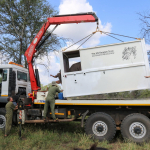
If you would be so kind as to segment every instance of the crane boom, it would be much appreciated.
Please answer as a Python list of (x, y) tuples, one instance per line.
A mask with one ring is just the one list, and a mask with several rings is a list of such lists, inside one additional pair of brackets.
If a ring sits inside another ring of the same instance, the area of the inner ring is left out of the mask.
[(50, 25), (55, 25), (64, 24), (75, 23), (92, 22), (97, 22), (98, 20), (98, 19), (95, 13), (91, 12), (88, 12), (86, 13), (71, 14), (65, 15), (59, 15), (48, 18), (47, 17), (47, 22), (45, 23), (44, 24), (33, 40), (28, 48), (25, 53), (26, 58), (27, 60), (29, 72), (30, 77), (31, 87), (32, 91), (37, 91), (41, 88), (37, 85), (37, 82), (34, 71), (32, 63), (33, 59), (33, 57), (36, 51), (37, 51), (36, 48), (40, 42), (45, 33)]

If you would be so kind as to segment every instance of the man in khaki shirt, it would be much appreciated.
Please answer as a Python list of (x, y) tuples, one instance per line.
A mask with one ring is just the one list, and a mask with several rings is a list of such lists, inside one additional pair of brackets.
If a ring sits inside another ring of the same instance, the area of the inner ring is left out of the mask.
[(5, 107), (6, 111), (6, 116), (5, 114), (6, 120), (5, 133), (5, 137), (7, 137), (10, 132), (12, 124), (13, 112), (14, 110), (18, 109), (18, 104), (16, 107), (13, 103), (13, 98), (12, 97), (8, 97), (7, 102), (8, 100), (8, 102)]
[(56, 121), (58, 120), (58, 118), (56, 119), (55, 113), (54, 108), (55, 110), (55, 96), (56, 92), (60, 93), (61, 92), (64, 90), (59, 90), (59, 88), (57, 86), (55, 81), (52, 82), (52, 87), (49, 88), (48, 94), (45, 101), (44, 110), (44, 120), (46, 120), (46, 116), (48, 111), (49, 104), (50, 106), (53, 120)]

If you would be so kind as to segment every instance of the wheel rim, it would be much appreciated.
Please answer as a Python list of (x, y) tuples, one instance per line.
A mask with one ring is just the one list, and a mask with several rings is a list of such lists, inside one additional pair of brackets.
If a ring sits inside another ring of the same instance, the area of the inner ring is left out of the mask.
[(0, 128), (4, 128), (6, 123), (6, 119), (5, 116), (1, 115), (0, 116)]
[(92, 127), (92, 130), (95, 135), (99, 136), (103, 136), (107, 133), (108, 129), (107, 124), (105, 122), (101, 121), (98, 121), (94, 123)]
[(135, 122), (131, 124), (129, 128), (129, 131), (131, 135), (132, 136), (137, 139), (139, 139), (143, 138), (146, 134), (147, 131), (145, 125), (143, 123), (139, 122)]

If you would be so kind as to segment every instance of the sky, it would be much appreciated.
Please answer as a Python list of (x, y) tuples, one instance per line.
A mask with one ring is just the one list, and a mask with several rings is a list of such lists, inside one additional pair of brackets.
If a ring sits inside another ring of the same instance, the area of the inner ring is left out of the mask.
[[(99, 28), (103, 31), (115, 33), (132, 37), (141, 38), (140, 29), (141, 31), (141, 21), (140, 23), (138, 12), (142, 13), (148, 11), (150, 11), (150, 1), (148, 0), (140, 1), (142, 0), (128, 0), (124, 1), (116, 0), (46, 0), (59, 12), (60, 16), (62, 14), (70, 14), (84, 12), (95, 12), (99, 19)], [(53, 32), (56, 34), (63, 37), (72, 39), (75, 42), (90, 34), (96, 30), (96, 23), (84, 23), (80, 24), (66, 24), (58, 26), (58, 28)], [(60, 68), (59, 61), (59, 54), (57, 53), (51, 53), (49, 54), (50, 64), (46, 64), (49, 66), (48, 70), (43, 67), (44, 66), (37, 65), (38, 68), (40, 73), (40, 79), (42, 84), (44, 85), (48, 84), (53, 81), (59, 79), (55, 79), (49, 76), (51, 74), (55, 75), (59, 72)], [(82, 48), (94, 47), (99, 45), (103, 45), (115, 43), (119, 43), (121, 42), (117, 40), (105, 35), (103, 35), (96, 33), (91, 39), (82, 46)], [(135, 39), (133, 39), (125, 38), (117, 36), (115, 37), (118, 38), (124, 41), (131, 41)], [(47, 58), (43, 56), (42, 60), (37, 60), (38, 63), (43, 62), (47, 63)], [(148, 50), (150, 50), (150, 45), (146, 44), (147, 51)], [(77, 43), (72, 49), (76, 49), (78, 45)], [(75, 63), (75, 62), (79, 60), (72, 60), (71, 64)], [(72, 43), (68, 42), (67, 41), (67, 46), (68, 46)], [(49, 30), (51, 30), (53, 26), (50, 26)]]

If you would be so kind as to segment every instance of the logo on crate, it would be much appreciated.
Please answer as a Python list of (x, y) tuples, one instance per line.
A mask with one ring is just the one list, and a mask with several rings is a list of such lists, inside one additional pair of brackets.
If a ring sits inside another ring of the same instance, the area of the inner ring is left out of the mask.
[(45, 100), (38, 100), (35, 102), (40, 103), (45, 103)]
[(40, 100), (40, 103), (45, 103), (45, 100)]
[(122, 56), (123, 60), (129, 60), (131, 55), (132, 55), (135, 60), (137, 53), (136, 46), (134, 47), (125, 47), (122, 53)]
[(107, 55), (114, 54), (114, 50), (106, 50), (108, 51), (104, 51), (92, 53), (91, 52), (92, 56), (93, 57), (98, 56)]

